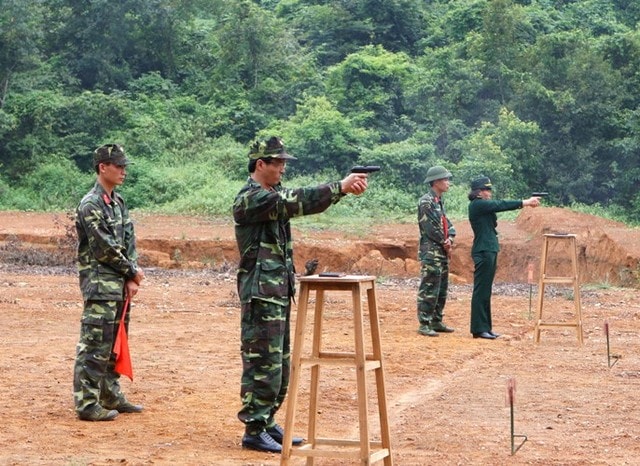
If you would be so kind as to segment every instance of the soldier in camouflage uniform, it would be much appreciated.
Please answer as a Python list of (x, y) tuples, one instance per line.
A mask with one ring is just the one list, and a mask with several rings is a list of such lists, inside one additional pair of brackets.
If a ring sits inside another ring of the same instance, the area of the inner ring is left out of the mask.
[(437, 336), (441, 332), (449, 333), (455, 330), (443, 324), (443, 310), (446, 302), (448, 287), (449, 264), (455, 229), (447, 217), (441, 195), (449, 189), (451, 173), (443, 167), (435, 166), (428, 169), (425, 181), (430, 184), (430, 190), (419, 200), (418, 209), (418, 220), (420, 233), (419, 258), (421, 265), (421, 278), (417, 298), (417, 313), (419, 324), (418, 333), (427, 336)]
[[(113, 189), (123, 183), (126, 176), (126, 166), (129, 162), (121, 145), (109, 144), (100, 147), (94, 152), (93, 163), (97, 176), (96, 184), (82, 199), (76, 211), (76, 227), (78, 238), (78, 258), (79, 280), (84, 302), (84, 306), (74, 371), (74, 400), (77, 414), (80, 420), (97, 421), (113, 420), (120, 412), (142, 412), (142, 406), (129, 403), (120, 390), (119, 374), (114, 372), (115, 358), (112, 351), (117, 329), (122, 315), (125, 294), (131, 298), (136, 295), (144, 274), (138, 266), (134, 230), (124, 199)], [(125, 318), (128, 326), (129, 312)]]
[[(239, 191), (233, 206), (236, 238), (240, 254), (237, 283), (241, 306), (241, 348), (243, 367), (241, 386), (242, 408), (237, 415), (245, 425), (245, 433), (242, 440), (242, 447), (261, 451), (280, 452), (284, 434), (274, 417), (287, 392), (290, 368), (290, 303), (295, 294), (294, 281), (294, 269), (290, 217), (321, 213), (348, 193), (361, 194), (367, 187), (366, 174), (352, 174), (341, 180), (309, 188), (287, 189), (281, 185), (281, 178), (285, 171), (287, 161), (296, 159), (288, 154), (279, 138), (273, 137), (266, 141), (258, 141), (251, 146), (248, 168), (250, 175), (245, 186)], [(302, 443), (303, 439), (294, 437), (294, 445)]]

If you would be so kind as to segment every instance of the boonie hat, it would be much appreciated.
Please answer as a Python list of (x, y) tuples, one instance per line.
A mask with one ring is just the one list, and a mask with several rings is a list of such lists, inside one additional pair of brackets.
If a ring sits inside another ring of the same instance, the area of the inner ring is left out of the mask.
[(471, 182), (471, 189), (474, 190), (492, 190), (492, 185), (491, 181), (488, 177), (484, 176), (482, 176), (475, 179)]
[(93, 160), (94, 167), (98, 166), (101, 163), (110, 163), (119, 166), (125, 166), (132, 163), (126, 158), (124, 148), (118, 144), (105, 144), (94, 151)]
[(426, 183), (442, 179), (452, 178), (452, 174), (448, 170), (441, 166), (434, 166), (428, 169), (427, 174), (425, 180)]
[(262, 158), (269, 158), (291, 160), (297, 160), (297, 158), (288, 154), (285, 150), (283, 140), (278, 137), (274, 136), (266, 141), (256, 141), (251, 145), (249, 155), (248, 153), (250, 159), (255, 160)]

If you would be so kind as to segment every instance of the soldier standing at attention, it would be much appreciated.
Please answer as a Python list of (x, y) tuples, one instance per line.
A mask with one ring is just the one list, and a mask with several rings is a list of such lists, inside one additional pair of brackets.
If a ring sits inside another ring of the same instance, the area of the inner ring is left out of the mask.
[(525, 207), (537, 207), (540, 203), (540, 197), (534, 197), (524, 200), (506, 200), (498, 201), (492, 200), (492, 184), (490, 179), (484, 175), (471, 182), (471, 190), (468, 196), (470, 203), (468, 209), (469, 220), (474, 234), (474, 238), (471, 251), (474, 264), (474, 282), (471, 305), (471, 321), (470, 328), (473, 338), (494, 339), (500, 336), (492, 331), (491, 310), (491, 302), (492, 286), (496, 270), (499, 247), (496, 228), (497, 224), (496, 212), (513, 210)]
[(449, 264), (455, 231), (454, 227), (446, 216), (442, 195), (449, 189), (451, 173), (442, 166), (433, 166), (427, 172), (425, 182), (429, 183), (431, 189), (419, 200), (418, 209), (418, 222), (420, 233), (419, 258), (421, 265), (421, 281), (418, 292), (417, 301), (417, 312), (419, 324), (418, 334), (434, 337), (441, 332), (450, 333), (455, 330), (443, 324), (443, 310), (447, 299)]
[[(238, 292), (241, 303), (241, 349), (243, 368), (241, 383), (241, 395), (242, 407), (237, 416), (246, 425), (242, 443), (243, 448), (269, 452), (281, 452), (284, 431), (275, 421), (275, 415), (284, 400), (288, 387), (290, 371), (290, 304), (295, 294), (294, 281), (294, 269), (290, 218), (322, 212), (348, 194), (362, 194), (367, 188), (367, 174), (352, 174), (341, 180), (309, 188), (287, 189), (281, 185), (281, 178), (285, 172), (287, 161), (296, 159), (285, 151), (282, 140), (273, 136), (267, 141), (258, 141), (250, 147), (248, 169), (250, 175), (245, 186), (239, 191), (233, 206), (236, 238), (240, 255), (237, 277)], [(304, 439), (293, 437), (293, 445), (299, 445)]]
[[(76, 210), (76, 227), (78, 238), (78, 258), (79, 280), (84, 303), (73, 381), (75, 408), (79, 419), (89, 421), (111, 421), (120, 413), (136, 413), (142, 411), (142, 406), (131, 404), (120, 390), (119, 379), (120, 375), (114, 371), (115, 357), (112, 351), (118, 326), (122, 316), (125, 297), (134, 298), (145, 273), (138, 266), (134, 231), (124, 199), (113, 189), (124, 182), (126, 175), (126, 166), (129, 162), (121, 145), (108, 144), (97, 148), (92, 161), (98, 178), (94, 186), (83, 198)], [(128, 324), (129, 312), (125, 318)]]

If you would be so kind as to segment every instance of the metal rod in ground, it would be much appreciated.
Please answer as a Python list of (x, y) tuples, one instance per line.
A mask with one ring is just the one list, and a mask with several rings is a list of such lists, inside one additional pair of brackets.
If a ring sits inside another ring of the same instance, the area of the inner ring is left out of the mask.
[[(514, 408), (515, 386), (515, 378), (510, 378), (507, 382), (507, 388), (508, 400), (510, 408), (510, 416), (511, 438), (511, 454), (514, 455), (524, 444), (527, 440), (527, 435), (516, 435), (514, 432)], [(516, 447), (515, 442), (515, 438), (523, 438), (522, 442)]]
[(532, 295), (533, 279), (533, 275), (534, 267), (532, 263), (528, 263), (528, 272), (529, 294), (529, 319), (531, 319), (532, 315)]
[[(607, 357), (608, 367), (611, 368), (617, 362), (620, 357), (619, 355), (612, 355), (610, 352), (609, 326), (608, 321), (607, 320), (604, 323), (604, 329), (606, 337), (607, 349)], [(613, 363), (611, 362), (613, 359)]]

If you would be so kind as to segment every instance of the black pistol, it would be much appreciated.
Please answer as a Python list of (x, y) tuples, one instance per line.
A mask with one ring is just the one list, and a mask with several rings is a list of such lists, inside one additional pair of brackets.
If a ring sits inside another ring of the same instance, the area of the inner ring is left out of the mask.
[(371, 173), (375, 172), (380, 171), (381, 167), (379, 166), (363, 166), (359, 165), (351, 168), (351, 173)]
[(546, 197), (550, 194), (547, 192), (534, 192), (530, 195), (532, 195), (532, 197)]

